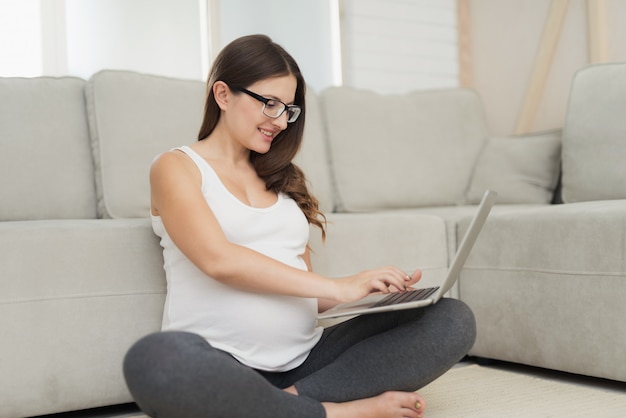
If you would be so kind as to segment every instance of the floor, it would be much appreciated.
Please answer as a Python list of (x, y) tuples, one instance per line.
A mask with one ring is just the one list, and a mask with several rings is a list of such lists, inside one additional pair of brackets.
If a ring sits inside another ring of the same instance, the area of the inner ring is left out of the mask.
[[(493, 361), (489, 361), (487, 365), (505, 370), (535, 375), (537, 378), (544, 378), (559, 379), (568, 382), (591, 387), (612, 389), (626, 392), (626, 383), (570, 374), (504, 362)], [(135, 417), (142, 414), (135, 404), (124, 404), (110, 407), (42, 416), (35, 418), (114, 418)], [(463, 367), (468, 365), (475, 364), (475, 359), (470, 360), (466, 359), (454, 367)]]

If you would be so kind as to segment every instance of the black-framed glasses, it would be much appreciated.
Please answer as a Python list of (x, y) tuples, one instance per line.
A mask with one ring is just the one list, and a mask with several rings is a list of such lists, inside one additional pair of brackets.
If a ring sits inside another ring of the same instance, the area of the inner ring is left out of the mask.
[(288, 105), (279, 100), (275, 99), (267, 98), (241, 87), (232, 87), (236, 90), (244, 93), (263, 103), (262, 113), (266, 116), (272, 118), (278, 118), (285, 112), (287, 112), (287, 122), (292, 123), (297, 120), (301, 112), (301, 108), (296, 105)]

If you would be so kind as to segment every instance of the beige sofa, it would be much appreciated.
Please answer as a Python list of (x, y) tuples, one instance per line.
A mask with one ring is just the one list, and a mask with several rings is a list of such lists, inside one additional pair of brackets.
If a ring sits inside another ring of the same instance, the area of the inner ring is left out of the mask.
[[(472, 91), (461, 89), (382, 95), (343, 87), (308, 93), (305, 142), (298, 158), (329, 219), (327, 243), (322, 246), (318, 230), (312, 228), (313, 268), (334, 277), (381, 264), (394, 264), (406, 269), (423, 268), (425, 285), (439, 282), (484, 188), (497, 189), (500, 198), (451, 296), (462, 298), (475, 310), (479, 335), (472, 355), (626, 381), (626, 367), (622, 360), (626, 337), (626, 208), (626, 176), (622, 160), (626, 153), (626, 124), (621, 111), (626, 105), (626, 64), (610, 64), (580, 70), (574, 81), (562, 140), (560, 131), (510, 138), (490, 138), (479, 96)], [(125, 350), (139, 337), (159, 329), (166, 286), (159, 244), (150, 227), (147, 173), (152, 158), (165, 149), (195, 141), (204, 101), (205, 83), (119, 71), (103, 71), (86, 80), (75, 78), (0, 78), (0, 375), (0, 417), (30, 416), (130, 402), (120, 369)], [(558, 179), (562, 162), (562, 204), (553, 204)]]

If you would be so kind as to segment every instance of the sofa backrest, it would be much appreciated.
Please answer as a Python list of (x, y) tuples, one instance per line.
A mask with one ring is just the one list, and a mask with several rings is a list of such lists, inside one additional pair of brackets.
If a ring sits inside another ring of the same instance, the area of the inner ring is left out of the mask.
[(626, 140), (626, 63), (610, 63), (588, 66), (578, 71), (574, 76), (570, 93), (566, 118), (563, 130), (562, 169), (562, 195), (564, 203), (597, 200), (626, 199)]
[[(124, 218), (129, 217), (146, 217), (149, 213), (149, 167), (155, 156), (171, 148), (196, 142), (203, 112), (206, 90), (205, 82), (176, 79), (127, 71), (106, 70), (96, 74), (87, 82), (86, 93), (92, 144), (94, 155), (98, 196), (98, 209), (102, 217)], [(328, 170), (326, 145), (316, 92), (307, 88), (307, 113), (303, 144), (295, 162), (304, 170), (323, 211), (329, 211), (333, 209), (332, 193)]]
[(96, 197), (84, 95), (84, 80), (72, 77), (53, 78), (49, 77), (32, 78), (0, 78), (0, 168), (0, 221), (47, 219), (96, 218)]
[(190, 144), (196, 141), (200, 126), (205, 98), (205, 83), (200, 81), (184, 80), (127, 71), (105, 70), (96, 74), (87, 82), (86, 95), (92, 148), (94, 156), (99, 216), (104, 217), (121, 218), (148, 217), (150, 208), (149, 187), (149, 167), (157, 155), (173, 147)]
[(476, 92), (465, 89), (455, 89), (415, 92), (399, 95), (382, 95), (369, 91), (343, 87), (333, 87), (321, 92), (323, 114), (326, 126), (330, 158), (340, 211), (360, 211), (460, 204), (465, 201), (465, 194), (476, 159), (488, 136), (482, 103)]
[(309, 182), (310, 190), (319, 201), (320, 208), (324, 213), (332, 212), (335, 206), (330, 174), (330, 165), (328, 161), (328, 156), (327, 143), (325, 137), (325, 131), (321, 117), (321, 112), (318, 95), (310, 86), (307, 87), (306, 102), (306, 120), (303, 141), (301, 148), (294, 161), (305, 173)]

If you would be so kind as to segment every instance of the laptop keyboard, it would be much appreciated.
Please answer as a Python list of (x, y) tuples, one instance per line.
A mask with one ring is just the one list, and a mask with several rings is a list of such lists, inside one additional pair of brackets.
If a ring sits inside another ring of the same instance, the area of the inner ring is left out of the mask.
[(404, 292), (398, 292), (390, 294), (375, 304), (374, 303), (373, 307), (377, 307), (386, 306), (399, 303), (415, 301), (422, 300), (427, 298), (437, 291), (440, 287), (433, 287), (429, 288), (417, 289)]

